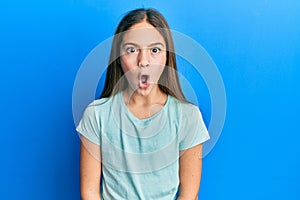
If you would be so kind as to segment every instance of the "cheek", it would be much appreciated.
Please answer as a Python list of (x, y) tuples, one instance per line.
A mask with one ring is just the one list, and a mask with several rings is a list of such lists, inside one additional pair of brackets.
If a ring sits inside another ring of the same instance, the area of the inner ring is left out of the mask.
[(154, 63), (161, 66), (165, 66), (166, 64), (166, 59), (167, 61), (166, 57), (166, 53), (164, 53), (160, 55), (156, 58), (155, 59)]
[(137, 73), (138, 68), (136, 66), (135, 62), (131, 59), (129, 59), (123, 56), (124, 57), (120, 57), (120, 63), (125, 76), (128, 81), (131, 82), (136, 79), (138, 72)]
[(155, 82), (157, 82), (160, 78), (163, 72), (165, 67), (161, 65), (153, 65), (149, 71), (150, 76), (152, 81)]
[(123, 56), (120, 57), (120, 62), (123, 72), (126, 73), (134, 68), (134, 64), (133, 61)]

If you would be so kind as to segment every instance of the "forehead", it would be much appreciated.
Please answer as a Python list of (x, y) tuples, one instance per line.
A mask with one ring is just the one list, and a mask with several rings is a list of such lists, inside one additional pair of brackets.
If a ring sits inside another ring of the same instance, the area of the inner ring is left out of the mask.
[(124, 43), (131, 42), (137, 44), (141, 46), (147, 46), (151, 44), (159, 42), (165, 45), (165, 43), (164, 39), (157, 29), (150, 24), (146, 22), (142, 22), (134, 25), (127, 31), (124, 33), (123, 42)]

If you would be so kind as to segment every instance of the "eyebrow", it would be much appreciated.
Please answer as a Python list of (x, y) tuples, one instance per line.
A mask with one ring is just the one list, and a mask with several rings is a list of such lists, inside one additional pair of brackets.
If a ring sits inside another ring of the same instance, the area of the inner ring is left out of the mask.
[[(159, 42), (154, 42), (156, 43), (152, 43), (149, 45), (147, 46), (150, 47), (159, 45), (163, 47), (165, 47), (165, 46), (163, 43)], [(123, 44), (122, 47), (125, 47), (127, 45), (132, 45), (138, 47), (139, 47), (139, 45), (133, 42), (127, 42)]]

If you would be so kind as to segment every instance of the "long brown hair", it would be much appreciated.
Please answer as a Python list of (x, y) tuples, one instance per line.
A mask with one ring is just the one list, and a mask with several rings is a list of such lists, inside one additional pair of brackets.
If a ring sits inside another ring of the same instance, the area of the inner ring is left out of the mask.
[(121, 78), (124, 74), (119, 60), (120, 54), (120, 46), (123, 39), (124, 34), (122, 33), (130, 29), (134, 25), (143, 21), (146, 21), (158, 30), (165, 40), (167, 52), (166, 66), (158, 82), (160, 89), (167, 94), (169, 94), (183, 102), (187, 102), (186, 98), (185, 98), (180, 85), (178, 77), (176, 59), (174, 44), (171, 32), (168, 24), (164, 17), (157, 11), (153, 9), (146, 9), (142, 8), (131, 11), (125, 15), (119, 24), (116, 30), (114, 35), (106, 77), (104, 88), (100, 98), (109, 97), (114, 95), (118, 92), (124, 89), (126, 84), (120, 84), (124, 87), (116, 87)]

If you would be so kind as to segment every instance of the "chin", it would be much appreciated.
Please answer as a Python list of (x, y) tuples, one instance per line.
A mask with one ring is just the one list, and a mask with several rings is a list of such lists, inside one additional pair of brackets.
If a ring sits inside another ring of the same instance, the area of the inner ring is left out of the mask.
[(153, 85), (151, 84), (146, 88), (138, 88), (135, 90), (135, 94), (136, 93), (142, 96), (148, 96), (151, 92), (153, 88)]

